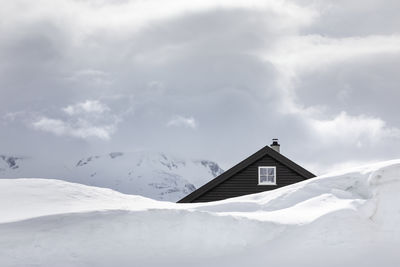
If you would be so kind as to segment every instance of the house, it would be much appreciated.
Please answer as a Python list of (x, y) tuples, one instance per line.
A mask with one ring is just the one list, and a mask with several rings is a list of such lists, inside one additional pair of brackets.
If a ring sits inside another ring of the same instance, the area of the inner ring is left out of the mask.
[(280, 146), (277, 139), (273, 139), (271, 146), (266, 146), (261, 149), (252, 155), (185, 197), (177, 202), (182, 203), (205, 202), (221, 200), (229, 198), (271, 190), (275, 189), (305, 180), (309, 178), (315, 177), (315, 175), (284, 156), (280, 152)]

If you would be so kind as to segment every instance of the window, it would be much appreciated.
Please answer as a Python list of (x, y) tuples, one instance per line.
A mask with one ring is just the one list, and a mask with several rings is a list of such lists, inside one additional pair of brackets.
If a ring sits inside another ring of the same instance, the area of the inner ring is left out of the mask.
[(276, 167), (264, 166), (259, 166), (258, 169), (259, 185), (276, 185)]

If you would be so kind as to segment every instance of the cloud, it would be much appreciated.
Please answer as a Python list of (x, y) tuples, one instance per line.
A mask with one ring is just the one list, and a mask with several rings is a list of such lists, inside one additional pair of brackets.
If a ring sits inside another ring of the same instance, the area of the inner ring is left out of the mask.
[(178, 115), (168, 121), (167, 124), (168, 127), (183, 127), (195, 129), (198, 127), (198, 123), (196, 121), (193, 117), (185, 117)]
[(112, 85), (112, 81), (110, 78), (109, 74), (105, 72), (100, 70), (90, 69), (85, 69), (81, 70), (78, 70), (71, 74), (71, 76), (66, 78), (66, 80), (73, 83), (78, 85), (87, 84), (88, 86), (92, 85), (98, 88), (111, 86)]
[(379, 35), (383, 34), (388, 35), (395, 33), (399, 33), (400, 26), (400, 22), (397, 11), (400, 7), (400, 2), (396, 0), (386, 0), (383, 2), (379, 0), (369, 0), (365, 1), (355, 0), (301, 0), (295, 2), (300, 2), (307, 5), (312, 5), (318, 9), (319, 16), (316, 17), (313, 23), (302, 29), (302, 34), (315, 34), (340, 38), (342, 37), (357, 36)]
[(74, 105), (70, 105), (64, 108), (63, 107), (63, 111), (69, 115), (76, 115), (84, 113), (97, 114), (102, 114), (102, 113), (110, 111), (110, 108), (106, 105), (102, 103), (97, 100), (87, 100), (84, 102), (78, 103)]
[(340, 63), (342, 64), (367, 57), (373, 57), (377, 55), (393, 54), (395, 55), (400, 53), (400, 34), (392, 35), (378, 35), (359, 37), (336, 38), (326, 37), (318, 35), (294, 36), (288, 36), (283, 38), (276, 44), (275, 48), (269, 51), (264, 55), (266, 59), (271, 61), (285, 69), (291, 69), (292, 73), (301, 74), (305, 72), (310, 72), (327, 65)]
[(105, 104), (97, 100), (86, 100), (60, 109), (67, 115), (67, 117), (61, 118), (52, 118), (41, 115), (36, 118), (31, 120), (29, 124), (33, 127), (33, 129), (54, 134), (58, 136), (68, 136), (82, 139), (97, 138), (103, 140), (110, 140), (112, 135), (116, 132), (117, 126), (122, 120), (122, 116), (117, 115), (112, 113), (112, 110)]
[(21, 111), (16, 111), (18, 112), (8, 112), (2, 116), (4, 117), (2, 118), (4, 122), (14, 122), (20, 117), (26, 115), (25, 112)]
[(116, 130), (114, 125), (96, 126), (91, 125), (88, 121), (84, 120), (79, 120), (75, 123), (67, 122), (57, 119), (53, 119), (45, 117), (41, 117), (36, 121), (33, 122), (32, 125), (34, 129), (52, 133), (59, 136), (69, 136), (84, 139), (94, 137), (104, 140), (110, 140), (111, 136)]
[[(0, 124), (0, 140), (15, 140), (5, 148), (35, 154), (39, 148), (49, 148), (62, 142), (64, 151), (86, 151), (150, 149), (169, 150), (192, 157), (211, 158), (220, 162), (227, 168), (270, 142), (273, 137), (280, 137), (284, 154), (306, 166), (317, 166), (321, 169), (347, 161), (358, 162), (397, 157), (400, 144), (397, 133), (400, 123), (398, 114), (400, 53), (400, 21), (397, 14), (399, 1), (357, 0), (177, 1), (95, 0), (91, 1), (47, 0), (16, 0), (2, 2), (0, 30), (2, 38), (0, 45), (0, 116), (6, 123)], [(201, 121), (201, 131), (180, 131), (181, 127), (198, 130)]]
[(331, 120), (322, 120), (310, 119), (310, 125), (315, 134), (319, 135), (319, 139), (324, 142), (332, 144), (332, 143), (341, 144), (341, 143), (355, 145), (360, 148), (364, 143), (371, 144), (378, 143), (387, 138), (395, 138), (400, 139), (400, 129), (387, 127), (386, 122), (379, 118), (369, 117), (364, 115), (354, 116), (349, 116), (346, 112), (342, 112)]

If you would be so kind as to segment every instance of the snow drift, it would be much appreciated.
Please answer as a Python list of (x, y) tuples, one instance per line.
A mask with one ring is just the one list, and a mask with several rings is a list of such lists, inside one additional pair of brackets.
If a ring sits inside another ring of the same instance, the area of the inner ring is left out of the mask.
[(399, 266), (400, 225), (400, 159), (319, 177), (272, 191), (215, 202), (196, 204), (177, 204), (152, 200), (137, 196), (126, 195), (107, 189), (92, 187), (55, 180), (41, 179), (0, 179), (0, 266), (188, 266), (314, 266)]

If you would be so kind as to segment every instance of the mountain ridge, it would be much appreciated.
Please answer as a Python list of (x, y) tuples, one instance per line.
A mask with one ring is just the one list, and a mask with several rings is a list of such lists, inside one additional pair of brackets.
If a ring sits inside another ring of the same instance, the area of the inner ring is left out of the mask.
[(176, 201), (195, 190), (199, 187), (223, 172), (222, 168), (214, 161), (203, 159), (185, 159), (162, 152), (150, 151), (137, 151), (135, 152), (112, 152), (81, 157), (76, 160), (68, 160), (48, 159), (4, 154), (0, 154), (0, 178), (55, 178), (66, 181), (113, 189), (122, 193), (139, 195), (159, 200)]

